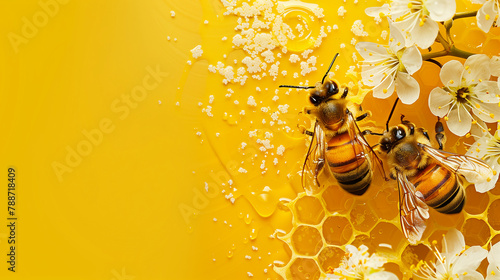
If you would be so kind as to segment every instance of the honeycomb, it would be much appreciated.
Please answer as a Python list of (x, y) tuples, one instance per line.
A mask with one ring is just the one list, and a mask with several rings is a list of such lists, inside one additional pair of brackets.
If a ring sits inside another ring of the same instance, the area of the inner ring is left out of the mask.
[[(289, 247), (291, 252), (290, 262), (282, 266), (275, 266), (275, 271), (285, 279), (323, 279), (329, 271), (338, 267), (345, 255), (345, 246), (349, 244), (357, 246), (363, 244), (368, 247), (370, 253), (375, 253), (387, 259), (385, 270), (395, 273), (399, 279), (411, 279), (412, 273), (410, 268), (421, 260), (429, 260), (433, 254), (428, 247), (433, 240), (441, 240), (441, 236), (451, 228), (457, 228), (464, 234), (466, 245), (470, 246), (479, 245), (486, 249), (498, 241), (500, 230), (500, 189), (498, 188), (489, 193), (482, 194), (476, 192), (473, 185), (466, 186), (467, 200), (463, 213), (448, 215), (442, 214), (432, 209), (422, 241), (417, 245), (408, 244), (401, 231), (399, 224), (397, 187), (396, 182), (385, 183), (375, 179), (366, 195), (359, 197), (348, 193), (335, 184), (321, 188), (319, 192), (314, 194), (301, 193), (286, 205), (293, 214), (291, 232), (276, 236)], [(486, 271), (486, 264), (484, 261), (478, 270), (484, 275)]]

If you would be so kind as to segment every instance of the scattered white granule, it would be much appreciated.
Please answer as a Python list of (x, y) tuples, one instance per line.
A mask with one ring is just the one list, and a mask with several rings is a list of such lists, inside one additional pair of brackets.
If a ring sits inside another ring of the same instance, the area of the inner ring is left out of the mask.
[(213, 65), (209, 65), (208, 68), (209, 72), (216, 73), (216, 67)]
[(238, 172), (243, 173), (247, 173), (247, 170), (241, 167), (238, 169)]
[(234, 100), (234, 104), (238, 105), (239, 103), (239, 101), (238, 100)]
[(361, 20), (356, 20), (353, 24), (351, 28), (351, 30), (354, 34), (356, 36), (368, 36), (368, 34), (365, 30), (364, 32), (364, 25), (363, 25)]
[(296, 72), (294, 72), (293, 77), (294, 78), (298, 78), (299, 76), (300, 75)]
[(272, 99), (273, 101), (277, 101), (279, 98), (279, 96), (275, 95)]
[(199, 102), (198, 105), (200, 107), (204, 104), (201, 102)]
[(173, 11), (170, 11), (170, 13), (171, 17), (175, 17), (176, 14), (175, 11), (171, 10)]
[(206, 20), (205, 19), (204, 24), (208, 24), (209, 22), (210, 21)]
[(261, 91), (260, 87), (256, 87), (256, 91), (261, 92)]
[(196, 132), (197, 137), (198, 136), (201, 136), (203, 134), (200, 132)]
[(251, 272), (247, 272), (247, 274), (249, 277), (253, 277), (253, 274)]
[(241, 62), (247, 66), (247, 71), (252, 74), (253, 73), (257, 73), (262, 71), (262, 67), (264, 66), (260, 58), (259, 57), (255, 57), (253, 60), (251, 57), (247, 56)]
[(250, 260), (251, 258), (251, 256), (247, 255), (245, 255), (245, 259), (246, 259)]
[(282, 114), (283, 112), (283, 114), (288, 112), (289, 105), (287, 104), (283, 105), (279, 105), (278, 107), (278, 109)]
[(192, 65), (192, 63), (189, 59), (187, 62), (188, 65)]
[(217, 218), (214, 217), (213, 220), (215, 222), (217, 222)]
[(167, 37), (168, 42), (171, 38), (170, 36), (167, 36)]
[(265, 138), (272, 138), (273, 137), (273, 133), (269, 132), (266, 131), (265, 134)]
[(263, 171), (266, 167), (265, 166), (265, 160), (262, 160), (262, 162), (260, 166), (260, 167)]
[(241, 144), (241, 149), (244, 149), (247, 145), (247, 143), (243, 142)]
[(267, 273), (268, 271), (267, 267), (265, 270), (264, 268), (264, 273)]
[(310, 54), (314, 51), (311, 49), (307, 49), (309, 50), (304, 50), (306, 51), (302, 52), (302, 57), (305, 59), (307, 59), (309, 55)]
[(355, 46), (357, 42), (358, 41), (354, 38), (352, 38), (350, 44), (351, 42), (351, 45)]
[(383, 30), (381, 33), (381, 38), (385, 40), (386, 40), (388, 33), (386, 30)]
[(175, 106), (176, 104), (176, 106), (180, 106), (180, 102), (176, 102)]
[(287, 71), (285, 70), (284, 70), (281, 72), (283, 76), (286, 76), (287, 75)]
[(275, 61), (274, 54), (272, 51), (268, 50), (265, 51), (261, 53), (262, 54), (260, 55), (264, 57), (264, 61), (268, 63), (273, 63)]
[(273, 161), (274, 165), (277, 165), (278, 163), (278, 159), (276, 158), (275, 157)]
[(313, 9), (313, 12), (317, 18), (323, 18), (324, 16), (323, 12), (324, 10), (324, 9), (317, 6)]
[(215, 135), (217, 136), (215, 137), (219, 137), (220, 135), (221, 134), (217, 132)]
[(262, 191), (264, 192), (268, 192), (272, 190), (271, 189), (269, 186), (265, 186)]
[(338, 30), (339, 28), (337, 24), (334, 24), (332, 27), (333, 30)]
[(193, 58), (199, 58), (203, 53), (202, 47), (201, 45), (197, 45), (196, 47), (191, 50)]
[(340, 46), (341, 49), (345, 48), (346, 45), (343, 43), (341, 43)]
[(249, 96), (248, 99), (247, 104), (250, 106), (255, 106), (253, 107), (257, 106), (257, 104), (253, 96)]
[(345, 15), (346, 11), (347, 10), (343, 7), (345, 6), (340, 6), (337, 12), (338, 16), (343, 17)]
[(226, 41), (227, 39), (227, 37), (225, 36), (221, 38), (222, 41)]
[(252, 246), (252, 250), (254, 251), (258, 251), (258, 247), (254, 246)]
[(282, 156), (285, 150), (285, 147), (282, 145), (281, 145), (277, 148), (277, 152), (276, 153), (281, 156)]
[(245, 115), (245, 110), (242, 110), (238, 113), (241, 115)]
[(248, 133), (250, 138), (251, 137), (257, 136), (257, 129), (256, 129), (252, 131), (249, 131)]
[(214, 95), (210, 95), (209, 98), (209, 104), (212, 104), (214, 100)]
[(300, 61), (300, 57), (296, 54), (291, 54), (289, 59), (291, 63), (295, 63), (299, 61)]

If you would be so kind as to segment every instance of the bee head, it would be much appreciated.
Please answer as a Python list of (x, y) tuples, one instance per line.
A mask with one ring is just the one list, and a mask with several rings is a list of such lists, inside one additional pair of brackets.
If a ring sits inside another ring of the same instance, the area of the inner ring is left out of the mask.
[(319, 106), (322, 102), (335, 95), (339, 92), (339, 89), (337, 83), (333, 81), (327, 81), (322, 84), (318, 83), (315, 88), (310, 91), (309, 101), (315, 106)]
[(397, 126), (390, 128), (389, 131), (384, 132), (383, 136), (379, 143), (382, 150), (386, 153), (390, 152), (394, 145), (407, 136), (407, 133), (405, 127), (401, 126)]

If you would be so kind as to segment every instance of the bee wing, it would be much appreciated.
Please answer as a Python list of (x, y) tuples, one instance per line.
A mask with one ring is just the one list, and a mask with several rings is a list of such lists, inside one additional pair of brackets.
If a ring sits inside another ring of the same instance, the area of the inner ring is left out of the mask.
[(326, 143), (325, 134), (318, 121), (316, 121), (313, 134), (311, 140), (302, 171), (302, 185), (306, 192), (313, 193), (317, 192), (317, 188), (321, 186), (317, 178), (319, 173), (325, 165), (325, 157)]
[(463, 176), (468, 182), (476, 184), (479, 183), (484, 183), (494, 177), (492, 168), (479, 159), (473, 157), (446, 152), (438, 150), (424, 144), (418, 143), (419, 147), (427, 154), (434, 159), (447, 167), (451, 170)]
[(363, 148), (366, 155), (370, 155), (370, 157), (377, 167), (381, 172), (385, 179), (388, 180), (383, 166), (382, 160), (378, 156), (373, 149), (369, 144), (363, 134), (359, 128), (355, 119), (351, 112), (347, 113), (348, 122), (347, 120), (348, 129), (351, 139), (357, 139), (361, 143)]
[(428, 207), (425, 203), (422, 195), (420, 192), (416, 192), (413, 184), (409, 182), (406, 176), (398, 172), (397, 173), (397, 178), (400, 196), (399, 203), (401, 228), (405, 236), (411, 244), (414, 244), (421, 239), (423, 233), (426, 227), (425, 220), (429, 218)]

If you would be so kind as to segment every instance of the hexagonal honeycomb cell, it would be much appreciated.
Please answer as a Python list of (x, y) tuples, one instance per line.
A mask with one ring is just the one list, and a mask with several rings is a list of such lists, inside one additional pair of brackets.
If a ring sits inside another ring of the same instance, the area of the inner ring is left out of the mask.
[(491, 236), (490, 229), (488, 225), (485, 221), (474, 218), (469, 218), (465, 223), (462, 231), (464, 235), (466, 243), (470, 246), (482, 246), (486, 244), (489, 240)]
[(292, 235), (292, 243), (293, 247), (297, 253), (303, 255), (308, 256), (312, 256), (317, 254), (323, 246), (322, 237), (318, 229), (309, 226), (301, 225), (295, 229)]
[(348, 213), (351, 208), (354, 201), (354, 196), (350, 194), (338, 186), (332, 185), (325, 189), (322, 195), (323, 200), (324, 200), (326, 205), (326, 209), (331, 213), (338, 213), (343, 214)]
[(291, 279), (304, 280), (317, 280), (320, 278), (321, 272), (317, 264), (314, 260), (305, 258), (298, 258), (293, 261), (290, 268)]
[(319, 265), (320, 265), (323, 272), (327, 272), (330, 270), (338, 267), (341, 261), (345, 256), (345, 252), (341, 249), (338, 247), (330, 246), (326, 246), (328, 247), (323, 248), (318, 257)]
[(348, 219), (344, 217), (340, 216), (330, 216), (325, 220), (323, 224), (322, 229), (323, 236), (327, 244), (334, 245), (344, 245), (351, 239), (353, 231)]
[(323, 207), (319, 199), (315, 197), (308, 196), (304, 196), (297, 200), (295, 204), (295, 207), (298, 219), (300, 223), (315, 225), (321, 222), (324, 217), (325, 212)]
[(350, 212), (350, 220), (352, 224), (355, 229), (363, 232), (367, 232), (377, 223), (378, 219), (373, 210), (366, 202), (358, 201), (354, 203), (353, 208)]

